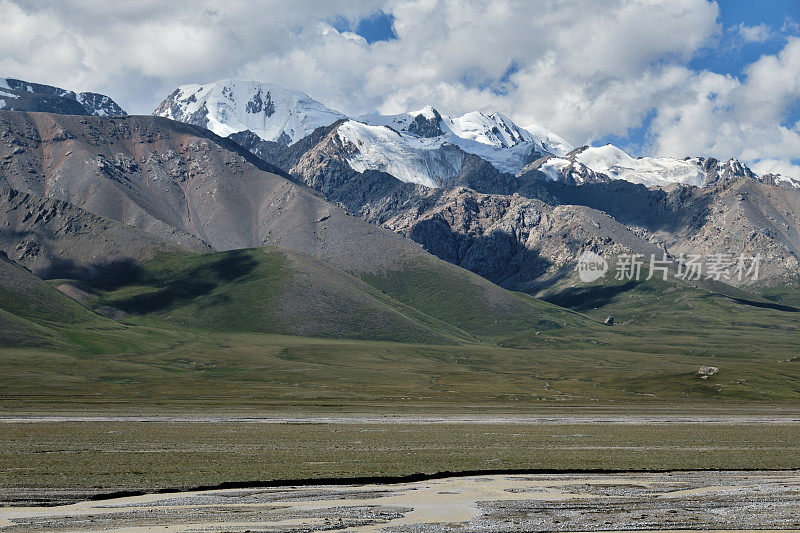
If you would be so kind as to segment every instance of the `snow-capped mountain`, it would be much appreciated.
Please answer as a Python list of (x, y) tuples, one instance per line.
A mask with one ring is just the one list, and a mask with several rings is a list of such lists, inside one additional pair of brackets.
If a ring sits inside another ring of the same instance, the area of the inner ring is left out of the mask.
[(500, 113), (486, 114), (476, 111), (457, 117), (445, 116), (429, 105), (418, 111), (394, 115), (364, 115), (340, 125), (338, 132), (343, 145), (353, 147), (348, 153), (348, 162), (355, 171), (380, 170), (391, 174), (403, 181), (434, 187), (446, 186), (450, 180), (461, 172), (464, 154), (474, 154), (487, 161), (500, 171), (515, 174), (532, 161), (547, 155), (565, 155), (573, 147), (553, 133), (537, 127), (532, 132), (518, 126)]
[(720, 182), (738, 178), (745, 178), (767, 182), (772, 185), (796, 188), (800, 187), (800, 181), (778, 175), (764, 178), (757, 176), (748, 166), (733, 158), (723, 162), (713, 158), (689, 157), (682, 159), (663, 157), (646, 157), (634, 158), (614, 145), (609, 144), (599, 147), (582, 147), (562, 157), (551, 157), (538, 164), (538, 169), (548, 179), (578, 185), (614, 180), (622, 180), (651, 187), (663, 187), (675, 184), (700, 187), (710, 186)]
[(474, 111), (459, 117), (442, 116), (436, 109), (429, 105), (418, 111), (393, 115), (377, 115), (373, 114), (359, 116), (356, 120), (372, 125), (382, 125), (418, 137), (433, 138), (451, 135), (447, 140), (455, 144), (462, 143), (466, 148), (470, 146), (469, 141), (496, 148), (508, 149), (521, 145), (533, 143), (546, 152), (555, 155), (564, 155), (574, 149), (571, 145), (551, 132), (535, 125), (524, 128), (519, 127), (509, 118), (499, 113), (486, 114), (479, 111)]
[(61, 114), (107, 116), (117, 116), (126, 115), (125, 111), (109, 97), (98, 93), (86, 92), (77, 93), (57, 87), (35, 83), (31, 83), (11, 78), (0, 78), (0, 110), (44, 112)]
[(780, 174), (773, 174), (765, 174), (758, 179), (763, 183), (776, 186), (796, 189), (800, 189), (800, 180), (790, 177), (784, 176)]
[(263, 140), (290, 145), (312, 133), (316, 128), (329, 125), (338, 120), (346, 118), (343, 114), (328, 108), (302, 92), (287, 89), (276, 84), (226, 79), (203, 85), (184, 85), (179, 87), (160, 104), (152, 114), (205, 127), (222, 137), (248, 130)]
[(574, 146), (569, 143), (557, 135), (536, 124), (530, 124), (524, 128), (544, 150), (557, 156), (563, 156), (574, 150)]
[[(434, 187), (444, 186), (460, 172), (465, 154), (474, 154), (489, 162), (501, 172), (517, 173), (533, 160), (549, 155), (563, 156), (574, 148), (556, 135), (540, 127), (520, 128), (507, 117), (498, 113), (471, 112), (459, 117), (447, 117), (429, 105), (418, 111), (393, 115), (365, 115), (347, 120), (338, 127), (338, 135), (346, 151), (347, 162), (355, 171), (375, 170), (387, 172), (404, 181)], [(270, 83), (227, 79), (203, 85), (182, 85), (162, 102), (153, 114), (205, 127), (222, 136), (233, 136), (238, 141), (247, 138), (247, 149), (257, 150), (253, 139), (279, 143), (284, 146), (292, 145), (317, 129), (348, 117), (317, 102), (305, 94)]]
[(675, 184), (702, 187), (709, 186), (725, 179), (744, 177), (783, 187), (800, 187), (800, 181), (777, 175), (759, 177), (735, 158), (725, 162), (704, 158), (633, 157), (614, 145), (575, 148), (561, 137), (535, 124), (522, 128), (503, 114), (475, 111), (456, 117), (444, 115), (430, 105), (416, 111), (392, 115), (369, 114), (349, 118), (302, 93), (270, 83), (226, 79), (209, 84), (180, 86), (155, 110), (154, 114), (208, 128), (221, 136), (229, 136), (260, 157), (267, 158), (307, 137), (317, 129), (342, 121), (336, 128), (337, 142), (328, 147), (356, 173), (371, 170), (385, 172), (404, 182), (434, 187), (452, 186), (464, 172), (464, 165), (475, 156), (489, 163), (499, 172), (514, 176), (538, 170), (540, 179), (562, 181), (572, 185), (620, 180), (651, 187), (663, 187)]
[(658, 158), (652, 157), (634, 158), (610, 143), (604, 146), (586, 148), (575, 155), (575, 160), (597, 173), (604, 174), (612, 179), (622, 179), (634, 183), (638, 183), (648, 186), (662, 186), (676, 183), (687, 185), (702, 186), (705, 181), (705, 175), (697, 159), (681, 160), (669, 158)]
[[(348, 152), (347, 161), (355, 171), (377, 170), (389, 173), (401, 180), (433, 187), (443, 187), (462, 172), (463, 153), (476, 155), (492, 164), (499, 171), (516, 175), (532, 168), (525, 166), (533, 163), (546, 179), (566, 182), (573, 185), (621, 180), (650, 187), (663, 187), (675, 184), (702, 187), (741, 177), (762, 181), (751, 169), (736, 159), (720, 162), (713, 158), (689, 157), (683, 159), (664, 157), (633, 157), (614, 145), (576, 148), (559, 136), (537, 125), (521, 128), (501, 113), (485, 114), (477, 111), (453, 118), (441, 114), (430, 105), (418, 111), (396, 115), (364, 115), (343, 124), (338, 130), (342, 144), (354, 147)], [(766, 181), (777, 186), (800, 188), (800, 181), (779, 175), (765, 177)]]
[(421, 184), (430, 187), (438, 187), (446, 184), (461, 171), (465, 152), (454, 145), (443, 142), (440, 136), (430, 138), (404, 135), (389, 127), (349, 120), (339, 126), (337, 132), (340, 141), (345, 151), (345, 158), (349, 166), (356, 171), (376, 170), (388, 173), (404, 182)]

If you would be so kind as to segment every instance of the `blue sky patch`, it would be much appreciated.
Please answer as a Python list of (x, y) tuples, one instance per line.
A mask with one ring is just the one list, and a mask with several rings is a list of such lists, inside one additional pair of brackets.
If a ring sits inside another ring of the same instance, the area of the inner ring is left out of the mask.
[(349, 31), (357, 34), (364, 38), (368, 44), (372, 44), (376, 42), (393, 40), (398, 38), (393, 29), (394, 16), (381, 11), (379, 11), (368, 17), (361, 19), (354, 25), (349, 21), (341, 17), (337, 18), (332, 24), (339, 32)]

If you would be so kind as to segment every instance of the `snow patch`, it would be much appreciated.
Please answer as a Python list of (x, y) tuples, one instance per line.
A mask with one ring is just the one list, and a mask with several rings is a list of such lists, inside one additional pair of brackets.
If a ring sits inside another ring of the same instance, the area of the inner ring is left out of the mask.
[(575, 156), (575, 160), (596, 172), (605, 174), (612, 179), (620, 179), (647, 186), (663, 186), (676, 183), (693, 186), (703, 186), (706, 177), (697, 158), (682, 160), (670, 158), (656, 158), (650, 157), (634, 158), (615, 146), (609, 144), (601, 147), (591, 147), (584, 150)]
[(375, 170), (389, 173), (401, 181), (435, 187), (445, 184), (458, 175), (463, 164), (463, 152), (452, 146), (443, 145), (438, 139), (410, 138), (382, 125), (371, 125), (351, 120), (342, 124), (337, 131), (340, 140), (346, 145), (351, 145), (354, 149), (347, 157), (347, 163), (356, 171)]
[(800, 188), (800, 180), (786, 176), (781, 175), (777, 175), (774, 180), (776, 184), (783, 186), (794, 188)]
[(407, 113), (410, 115), (415, 116), (422, 115), (425, 119), (431, 120), (435, 118), (438, 113), (432, 106), (428, 105), (421, 109), (415, 112)]
[(543, 147), (546, 151), (558, 156), (563, 156), (574, 150), (574, 146), (569, 143), (557, 135), (535, 124), (531, 124), (524, 128), (532, 135), (535, 141)]
[(572, 163), (568, 160), (559, 158), (550, 158), (540, 166), (539, 170), (551, 181), (560, 181), (561, 172), (566, 168), (571, 167)]

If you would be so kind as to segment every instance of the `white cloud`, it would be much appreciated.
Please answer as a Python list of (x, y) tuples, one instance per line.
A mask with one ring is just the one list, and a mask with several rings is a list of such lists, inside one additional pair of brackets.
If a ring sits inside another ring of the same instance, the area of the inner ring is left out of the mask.
[(800, 24), (794, 20), (791, 16), (786, 16), (782, 24), (781, 28), (781, 32), (791, 34), (795, 34), (800, 32)]
[(324, 36), (332, 35), (353, 41), (363, 46), (368, 44), (365, 38), (356, 33), (347, 31), (341, 32), (329, 24), (325, 23), (320, 23), (318, 31)]
[(717, 5), (700, 0), (630, 2), (618, 0), (601, 3), (589, 0), (570, 2), (505, 0), (492, 3), (420, 0), (398, 0), (387, 7), (395, 17), (394, 28), (399, 40), (359, 46), (338, 41), (329, 31), (323, 38), (308, 30), (296, 38), (300, 44), (288, 54), (270, 55), (244, 67), (247, 77), (275, 80), (304, 88), (326, 103), (353, 114), (375, 110), (392, 114), (432, 104), (447, 113), (459, 113), (474, 109), (501, 110), (523, 124), (538, 122), (577, 143), (611, 133), (624, 134), (628, 128), (637, 126), (673, 81), (677, 65), (684, 63), (717, 32)]
[(777, 55), (766, 55), (747, 67), (744, 80), (709, 72), (692, 73), (656, 106), (657, 114), (651, 125), (652, 151), (660, 155), (680, 157), (689, 154), (711, 155), (720, 158), (736, 157), (753, 165), (758, 172), (770, 172), (779, 167), (790, 176), (800, 178), (800, 168), (789, 162), (800, 154), (800, 131), (796, 125), (782, 125), (791, 106), (800, 102), (800, 38), (792, 37)]
[(134, 2), (93, 0), (0, 0), (0, 75), (53, 84), (76, 90), (93, 90), (109, 94), (130, 111), (146, 114), (180, 83), (204, 82), (239, 74), (245, 64), (267, 57), (280, 57), (304, 46), (298, 36), (304, 27), (316, 27), (321, 21), (340, 15), (349, 17), (369, 13), (381, 6), (372, 0), (351, 0), (344, 6), (323, 0), (298, 0), (288, 3), (278, 0), (251, 2), (243, 0), (145, 0)]
[(736, 30), (739, 35), (745, 42), (752, 43), (760, 43), (768, 40), (771, 36), (771, 29), (765, 24), (760, 24), (756, 26), (748, 26), (741, 22), (736, 28)]
[(752, 169), (760, 175), (767, 174), (779, 174), (790, 177), (796, 178), (800, 178), (799, 167), (786, 160), (776, 159), (763, 159), (752, 164)]
[[(659, 154), (733, 156), (754, 160), (787, 162), (797, 153), (797, 128), (781, 125), (788, 108), (798, 101), (800, 45), (792, 39), (778, 55), (762, 57), (745, 71), (744, 79), (688, 69), (689, 60), (702, 49), (715, 43), (723, 32), (718, 22), (719, 6), (710, 0), (570, 0), (353, 0), (345, 3), (316, 0), (246, 2), (242, 0), (144, 0), (137, 2), (94, 0), (0, 0), (0, 74), (80, 90), (96, 90), (110, 95), (131, 112), (148, 113), (179, 84), (213, 81), (227, 76), (271, 81), (305, 91), (325, 104), (351, 114), (373, 111), (398, 112), (433, 104), (448, 114), (480, 109), (502, 111), (521, 124), (539, 123), (576, 144), (612, 134), (623, 136), (654, 115), (649, 131), (650, 149)], [(380, 10), (393, 14), (396, 39), (369, 44), (359, 35), (335, 30), (330, 22), (339, 17), (355, 22)], [(740, 25), (735, 29), (742, 39), (755, 42), (769, 38), (769, 27)]]

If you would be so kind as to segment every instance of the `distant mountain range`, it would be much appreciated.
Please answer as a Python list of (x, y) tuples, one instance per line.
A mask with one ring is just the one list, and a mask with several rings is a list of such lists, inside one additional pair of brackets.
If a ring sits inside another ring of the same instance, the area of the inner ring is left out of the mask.
[(52, 86), (32, 83), (10, 78), (0, 78), (0, 110), (7, 110), (54, 113), (76, 115), (111, 116), (126, 115), (125, 111), (110, 98), (101, 94), (90, 92), (77, 93)]
[(462, 171), (467, 154), (475, 155), (488, 162), (499, 171), (516, 175), (522, 171), (539, 170), (542, 178), (579, 184), (620, 179), (649, 186), (667, 186), (674, 183), (697, 186), (711, 185), (720, 178), (744, 176), (788, 187), (800, 187), (800, 181), (777, 175), (759, 177), (735, 158), (724, 162), (698, 157), (681, 159), (648, 157), (634, 158), (613, 145), (575, 148), (559, 136), (536, 125), (521, 127), (500, 113), (471, 112), (459, 117), (447, 117), (429, 105), (420, 110), (396, 115), (371, 114), (348, 118), (301, 93), (268, 83), (225, 79), (211, 84), (181, 86), (156, 109), (153, 114), (205, 127), (222, 136), (249, 140), (251, 146), (263, 142), (289, 146), (312, 133), (315, 129), (329, 126), (338, 120), (337, 132), (340, 156), (354, 171), (372, 170), (386, 172), (402, 181), (433, 187), (448, 187)]
[(545, 289), (586, 249), (607, 254), (660, 251), (676, 257), (683, 253), (763, 253), (767, 275), (780, 283), (796, 281), (800, 242), (797, 180), (779, 175), (759, 176), (738, 160), (721, 161), (704, 157), (670, 158), (632, 157), (613, 145), (575, 148), (555, 134), (535, 125), (522, 128), (500, 113), (471, 112), (459, 117), (447, 117), (432, 107), (397, 115), (366, 115), (347, 119), (305, 95), (269, 84), (224, 80), (208, 85), (179, 87), (154, 113), (208, 127), (229, 138), (365, 220), (389, 228), (422, 244), (431, 253), (478, 273), (506, 287), (534, 292)]

